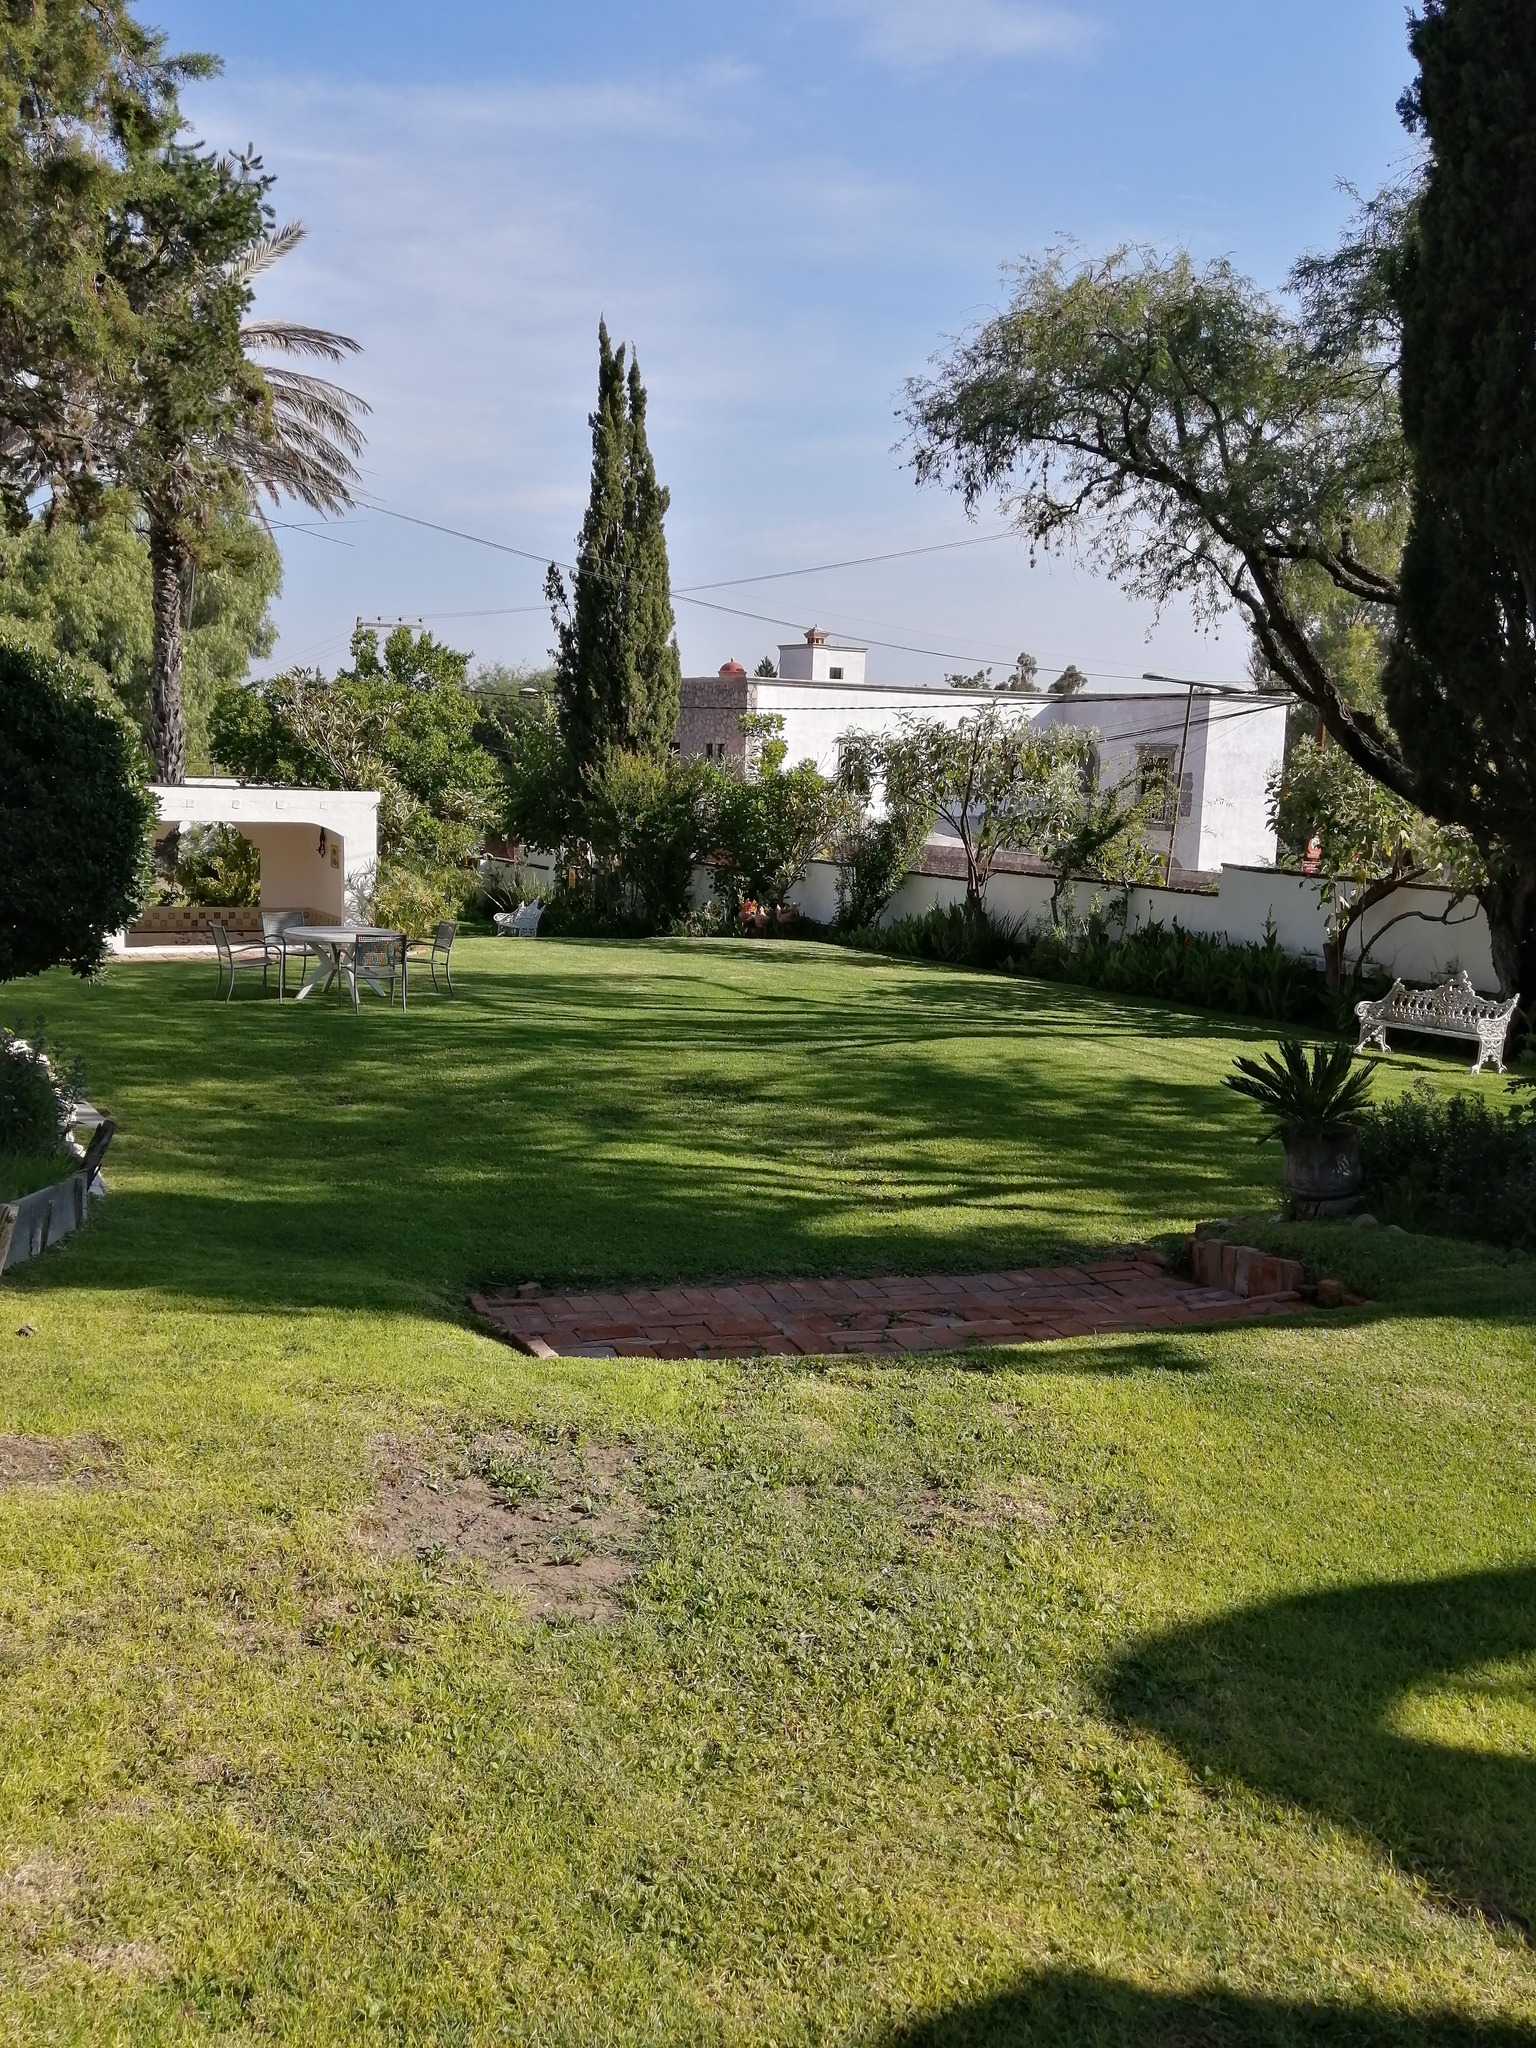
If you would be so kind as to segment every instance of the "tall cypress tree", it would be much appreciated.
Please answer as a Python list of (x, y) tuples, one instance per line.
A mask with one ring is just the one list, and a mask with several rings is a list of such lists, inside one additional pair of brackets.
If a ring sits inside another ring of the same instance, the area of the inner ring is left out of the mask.
[(663, 757), (674, 737), (680, 698), (680, 672), (664, 528), (670, 493), (658, 484), (646, 434), (646, 396), (637, 361), (631, 359), (626, 377), (624, 345), (613, 349), (604, 321), (599, 328), (598, 402), (590, 420), (594, 442), (591, 492), (571, 585), (552, 564), (545, 582), (555, 621), (558, 718), (572, 772), (581, 779), (610, 752), (625, 751)]
[(1402, 414), (1414, 467), (1414, 508), (1403, 565), (1398, 637), (1386, 676), (1387, 705), (1409, 760), (1422, 777), (1425, 809), (1468, 826), (1488, 864), (1491, 880), (1483, 896), (1501, 985), (1536, 1004), (1536, 9), (1531, 0), (1426, 0), (1410, 31), (1420, 75), (1401, 110), (1430, 146), (1426, 180), (1395, 287), (1402, 318)]

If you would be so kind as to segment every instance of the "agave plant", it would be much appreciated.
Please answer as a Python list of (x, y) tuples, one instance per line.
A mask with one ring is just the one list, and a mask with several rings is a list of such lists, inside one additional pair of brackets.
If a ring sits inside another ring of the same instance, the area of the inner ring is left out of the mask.
[(1278, 1056), (1269, 1053), (1259, 1060), (1240, 1055), (1235, 1062), (1236, 1071), (1224, 1078), (1224, 1085), (1258, 1103), (1270, 1121), (1259, 1142), (1275, 1138), (1322, 1138), (1351, 1128), (1368, 1099), (1374, 1076), (1368, 1067), (1356, 1067), (1356, 1052), (1346, 1044), (1314, 1045), (1309, 1052), (1298, 1039), (1284, 1037), (1278, 1041)]

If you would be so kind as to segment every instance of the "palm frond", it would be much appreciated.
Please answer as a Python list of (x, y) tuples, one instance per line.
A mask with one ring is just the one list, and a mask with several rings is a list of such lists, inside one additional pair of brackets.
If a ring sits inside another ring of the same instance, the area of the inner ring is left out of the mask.
[(235, 438), (231, 451), (253, 495), (264, 493), (275, 502), (290, 496), (321, 513), (338, 514), (351, 508), (360, 473), (346, 454), (319, 436), (301, 439), (253, 433)]
[(262, 273), (297, 247), (306, 238), (307, 230), (300, 220), (292, 220), (280, 228), (264, 233), (228, 265), (226, 275), (238, 286), (248, 286)]
[(288, 355), (304, 355), (336, 361), (361, 352), (361, 344), (349, 337), (332, 331), (284, 320), (266, 320), (244, 323), (240, 330), (241, 343), (247, 353), (256, 350), (267, 350)]
[(318, 377), (280, 369), (263, 369), (263, 375), (275, 415), (287, 426), (304, 426), (315, 432), (333, 436), (354, 453), (360, 453), (365, 438), (357, 422), (372, 411), (368, 403), (356, 394)]

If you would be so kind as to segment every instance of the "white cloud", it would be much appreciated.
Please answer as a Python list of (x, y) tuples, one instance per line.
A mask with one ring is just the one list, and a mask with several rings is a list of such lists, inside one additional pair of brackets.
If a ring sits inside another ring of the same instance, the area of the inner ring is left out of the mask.
[(1063, 8), (1030, 4), (1030, 0), (818, 0), (822, 9), (853, 21), (868, 54), (902, 69), (923, 70), (963, 60), (1077, 54), (1094, 39), (1093, 27), (1086, 17)]

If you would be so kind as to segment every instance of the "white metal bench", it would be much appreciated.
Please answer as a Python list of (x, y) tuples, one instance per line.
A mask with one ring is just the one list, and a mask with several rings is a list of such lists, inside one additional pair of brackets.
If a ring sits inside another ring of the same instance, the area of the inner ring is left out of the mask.
[(1475, 1074), (1489, 1061), (1503, 1074), (1503, 1051), (1518, 999), (1501, 1002), (1479, 996), (1465, 971), (1435, 989), (1410, 989), (1398, 979), (1385, 996), (1374, 1002), (1358, 1002), (1354, 1009), (1360, 1025), (1358, 1051), (1372, 1044), (1387, 1051), (1387, 1029), (1394, 1027), (1424, 1034), (1474, 1041), (1479, 1049), (1471, 1070)]
[(498, 936), (536, 936), (544, 905), (541, 899), (534, 899), (522, 905), (516, 912), (496, 913), (493, 917), (493, 924)]

